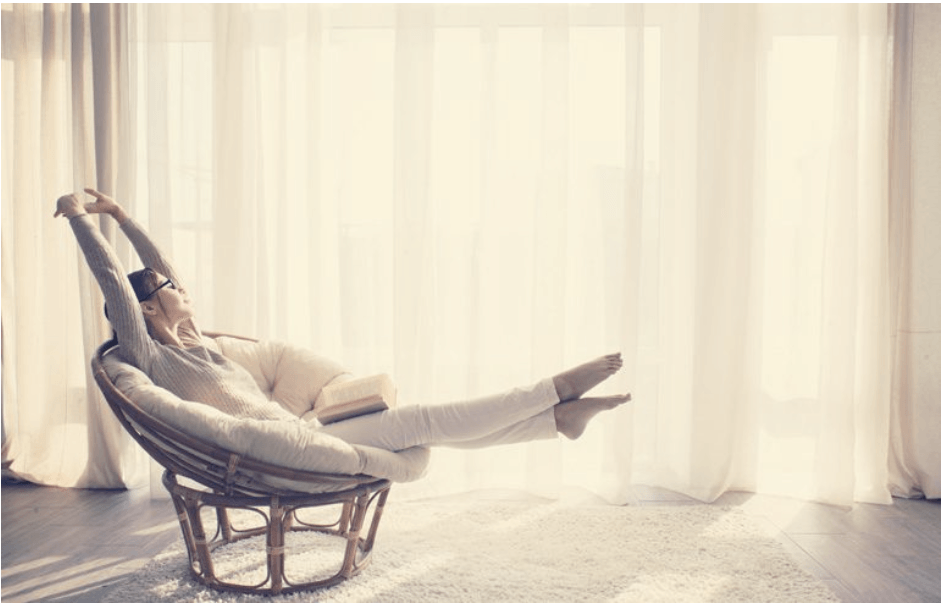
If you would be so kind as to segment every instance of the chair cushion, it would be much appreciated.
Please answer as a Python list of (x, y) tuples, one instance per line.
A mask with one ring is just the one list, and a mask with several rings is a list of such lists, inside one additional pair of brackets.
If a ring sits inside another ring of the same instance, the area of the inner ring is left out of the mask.
[(256, 381), (261, 390), (271, 401), (275, 401), (299, 418), (314, 410), (323, 387), (327, 384), (352, 378), (345, 367), (330, 359), (303, 348), (276, 341), (251, 341), (230, 337), (219, 337), (214, 340), (222, 354), (247, 369)]
[[(413, 481), (423, 476), (429, 460), (429, 448), (417, 447), (395, 452), (349, 443), (320, 431), (317, 422), (259, 420), (236, 418), (204, 404), (184, 400), (153, 384), (145, 374), (113, 353), (105, 356), (102, 365), (115, 386), (145, 412), (186, 434), (223, 449), (286, 469), (341, 474), (363, 474), (399, 482)], [(217, 342), (224, 354), (244, 366), (260, 381), (272, 386), (271, 391), (284, 407), (293, 412), (310, 409), (322, 388), (305, 385), (307, 363), (314, 384), (339, 378), (332, 363), (326, 364), (324, 358), (279, 344), (251, 343), (254, 347), (234, 345), (237, 339), (221, 337)], [(278, 397), (289, 398), (289, 404), (280, 401)]]

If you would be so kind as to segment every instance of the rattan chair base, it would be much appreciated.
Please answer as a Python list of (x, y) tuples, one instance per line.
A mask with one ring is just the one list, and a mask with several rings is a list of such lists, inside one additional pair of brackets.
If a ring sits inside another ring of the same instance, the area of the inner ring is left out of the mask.
[[(179, 518), (193, 578), (202, 584), (221, 591), (235, 591), (252, 594), (279, 595), (336, 585), (358, 573), (369, 563), (376, 533), (390, 488), (390, 481), (379, 480), (340, 492), (306, 495), (255, 497), (226, 495), (182, 486), (177, 482), (174, 474), (166, 470), (162, 481), (170, 493)], [(287, 532), (319, 532), (344, 538), (345, 544), (338, 571), (330, 576), (295, 584), (286, 577), (286, 560), (285, 537)], [(221, 546), (265, 534), (267, 576), (255, 586), (220, 580), (215, 571), (213, 553)], [(317, 525), (303, 522), (298, 514), (301, 509), (341, 506), (340, 516), (333, 524)], [(231, 522), (228, 511), (234, 509), (254, 511), (265, 523), (255, 528), (238, 530)], [(214, 509), (216, 529), (209, 533), (200, 512), (205, 508)], [(361, 536), (372, 503), (374, 507), (365, 536)]]

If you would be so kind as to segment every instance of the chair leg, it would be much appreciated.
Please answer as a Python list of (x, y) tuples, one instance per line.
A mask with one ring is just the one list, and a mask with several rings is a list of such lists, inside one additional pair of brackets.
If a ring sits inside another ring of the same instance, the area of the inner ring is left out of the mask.
[(368, 533), (365, 538), (363, 549), (364, 554), (368, 554), (372, 551), (374, 542), (390, 489), (388, 488), (380, 492), (378, 496), (378, 500), (375, 506), (375, 511), (372, 517), (372, 521)]
[(190, 499), (183, 499), (191, 535), (193, 539), (201, 576), (207, 579), (214, 579), (215, 577), (209, 545), (200, 515), (201, 504), (200, 500)]
[[(352, 512), (349, 530), (344, 535), (347, 539), (347, 543), (341, 573), (346, 578), (350, 578), (356, 570), (356, 560), (359, 543), (360, 533), (370, 499), (370, 494), (364, 494), (356, 497), (356, 503)], [(350, 501), (346, 506), (350, 508)]]
[(352, 499), (347, 499), (343, 504), (339, 525), (339, 533), (344, 536), (348, 532), (350, 525), (352, 513), (353, 501)]
[(269, 531), (267, 539), (267, 556), (271, 585), (271, 594), (276, 595), (281, 593), (283, 587), (285, 546), (285, 521), (287, 510), (280, 505), (278, 495), (271, 498), (270, 511)]
[(196, 542), (190, 527), (188, 514), (182, 498), (178, 495), (171, 493), (172, 501), (175, 508), (181, 528), (182, 534), (189, 560), (192, 567), (198, 558), (196, 550)]
[(232, 527), (230, 523), (229, 514), (225, 507), (217, 507), (216, 512), (218, 524), (218, 533), (224, 544), (231, 542), (233, 536)]
[(374, 494), (369, 501), (366, 511), (366, 518), (371, 506), (370, 500), (378, 499), (375, 505), (375, 509), (371, 517), (371, 522), (366, 535), (360, 539), (360, 559), (356, 559), (351, 575), (358, 573), (370, 563), (375, 540), (383, 513), (387, 498), (390, 489), (386, 488)]

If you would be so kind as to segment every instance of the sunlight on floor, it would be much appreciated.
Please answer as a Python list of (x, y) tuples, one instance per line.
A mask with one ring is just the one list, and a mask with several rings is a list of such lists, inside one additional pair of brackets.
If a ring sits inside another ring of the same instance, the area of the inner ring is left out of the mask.
[[(99, 558), (73, 566), (58, 566), (68, 557), (45, 558), (14, 567), (3, 571), (3, 579), (4, 601), (25, 602), (47, 599), (51, 596), (66, 595), (70, 592), (90, 587), (105, 578), (111, 579), (125, 572), (131, 572), (147, 563), (147, 558), (130, 559), (115, 557)], [(21, 580), (11, 582), (10, 577), (28, 570), (35, 570), (41, 567), (50, 567), (47, 571), (37, 574), (25, 575)]]
[(132, 533), (131, 536), (147, 536), (156, 535), (171, 529), (179, 527), (178, 521), (176, 519), (169, 522), (159, 524), (146, 528), (138, 530)]
[(732, 581), (732, 575), (705, 574), (694, 577), (691, 571), (687, 573), (677, 572), (668, 572), (664, 574), (642, 575), (613, 599), (616, 603), (649, 601), (649, 593), (656, 588), (661, 588), (669, 594), (679, 596), (679, 602), (699, 602), (707, 595), (725, 594), (724, 590)]
[(35, 560), (18, 565), (3, 569), (0, 573), (0, 578), (5, 582), (10, 576), (33, 570), (40, 567), (47, 566), (56, 562), (66, 559), (66, 556), (55, 556), (53, 557), (48, 557)]
[(493, 532), (507, 532), (526, 527), (532, 526), (536, 521), (549, 515), (562, 508), (561, 504), (555, 502), (546, 505), (542, 505), (531, 508), (519, 515), (509, 519), (503, 520), (497, 520), (496, 523), (490, 525), (489, 530)]
[(750, 516), (756, 519), (767, 519), (776, 524), (781, 524), (797, 517), (810, 503), (806, 501), (773, 495), (759, 494), (753, 494), (748, 496), (746, 501), (739, 505), (740, 509)]
[(372, 577), (372, 583), (350, 588), (345, 599), (350, 603), (367, 603), (378, 601), (378, 597), (390, 593), (392, 589), (410, 584), (417, 579), (435, 576), (437, 570), (450, 567), (455, 558), (445, 558), (438, 554), (415, 559), (401, 568), (396, 576)]
[(778, 527), (765, 521), (760, 515), (753, 515), (747, 503), (735, 510), (726, 512), (721, 511), (719, 517), (701, 531), (701, 536), (711, 537), (720, 539), (744, 536), (746, 528), (742, 524), (737, 522), (748, 518), (754, 521), (760, 537), (776, 538), (780, 532)]

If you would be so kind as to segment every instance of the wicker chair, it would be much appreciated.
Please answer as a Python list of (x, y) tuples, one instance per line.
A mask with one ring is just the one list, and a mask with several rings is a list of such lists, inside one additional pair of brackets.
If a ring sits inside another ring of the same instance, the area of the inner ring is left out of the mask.
[[(369, 563), (377, 530), (391, 485), (391, 480), (371, 476), (322, 473), (283, 468), (231, 452), (193, 438), (148, 413), (125, 395), (115, 384), (106, 369), (104, 362), (111, 348), (106, 344), (99, 348), (92, 362), (93, 375), (111, 409), (128, 432), (164, 468), (163, 483), (170, 494), (179, 519), (193, 578), (214, 589), (275, 595), (335, 585), (359, 572)], [(285, 540), (288, 532), (319, 532), (342, 537), (345, 545), (337, 572), (325, 578), (292, 584), (285, 574), (286, 553)], [(265, 535), (266, 579), (251, 585), (221, 580), (215, 573), (213, 554), (221, 545)], [(319, 524), (304, 522), (298, 512), (311, 508), (339, 508), (340, 513), (334, 522)], [(253, 510), (263, 522), (252, 528), (236, 528), (228, 510)], [(372, 504), (373, 509), (366, 535), (361, 535)], [(185, 478), (197, 484), (191, 486), (183, 485), (178, 478)], [(216, 525), (210, 533), (204, 525)]]

